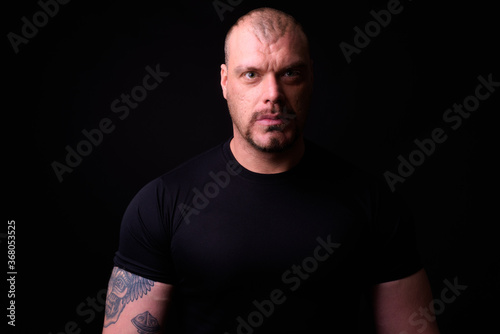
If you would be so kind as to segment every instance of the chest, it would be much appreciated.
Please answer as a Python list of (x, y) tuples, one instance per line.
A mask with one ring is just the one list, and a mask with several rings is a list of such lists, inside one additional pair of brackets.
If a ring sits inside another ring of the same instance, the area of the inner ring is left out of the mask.
[(172, 257), (181, 283), (208, 290), (219, 289), (233, 285), (259, 284), (266, 280), (282, 281), (287, 272), (298, 266), (310, 271), (315, 271), (320, 266), (329, 266), (332, 272), (344, 263), (353, 261), (350, 250), (355, 248), (361, 242), (364, 231), (364, 222), (354, 201), (343, 197), (341, 192), (323, 189), (319, 187), (297, 186), (276, 187), (260, 185), (253, 187), (225, 189), (212, 198), (190, 216), (189, 223), (183, 223), (177, 229), (172, 238)]

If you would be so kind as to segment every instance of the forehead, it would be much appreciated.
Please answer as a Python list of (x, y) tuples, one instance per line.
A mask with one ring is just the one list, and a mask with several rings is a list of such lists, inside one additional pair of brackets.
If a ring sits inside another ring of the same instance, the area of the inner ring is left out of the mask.
[(235, 66), (243, 64), (266, 66), (274, 65), (279, 66), (287, 63), (300, 62), (307, 62), (309, 59), (309, 54), (307, 40), (301, 30), (296, 27), (291, 28), (281, 36), (277, 36), (274, 38), (265, 39), (255, 33), (251, 26), (245, 26), (235, 28), (228, 41), (228, 65)]

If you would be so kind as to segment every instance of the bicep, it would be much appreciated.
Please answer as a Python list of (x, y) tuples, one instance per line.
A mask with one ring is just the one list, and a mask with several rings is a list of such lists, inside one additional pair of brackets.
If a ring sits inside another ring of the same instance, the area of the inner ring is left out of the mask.
[(166, 317), (169, 305), (171, 304), (173, 286), (168, 284), (153, 281), (131, 273), (118, 267), (114, 267), (109, 283), (107, 294), (103, 334), (122, 333), (134, 333), (140, 332), (157, 333), (161, 333), (166, 324)]
[[(429, 309), (432, 304), (432, 295), (426, 272), (422, 269), (416, 273), (405, 278), (393, 281), (378, 284), (373, 287), (372, 296), (373, 300), (374, 314), (377, 333), (383, 334), (388, 333), (403, 333), (438, 334), (439, 332), (436, 322), (431, 310)], [(416, 327), (413, 320), (415, 314), (419, 315), (422, 310), (427, 310), (428, 320)]]

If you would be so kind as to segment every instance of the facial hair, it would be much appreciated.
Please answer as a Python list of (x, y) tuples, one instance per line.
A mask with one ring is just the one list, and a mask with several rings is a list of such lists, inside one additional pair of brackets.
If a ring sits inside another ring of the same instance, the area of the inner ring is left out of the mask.
[(267, 145), (260, 145), (254, 140), (251, 129), (253, 124), (254, 124), (262, 114), (274, 114), (279, 112), (279, 108), (273, 106), (273, 110), (263, 110), (254, 112), (248, 127), (243, 136), (246, 141), (253, 147), (261, 152), (272, 153), (278, 153), (286, 151), (294, 145), (300, 135), (300, 130), (296, 122), (291, 123), (296, 117), (296, 113), (291, 108), (283, 107), (282, 113), (280, 119), (284, 120), (284, 124), (266, 126), (265, 133), (276, 132), (283, 132), (290, 124), (294, 127), (292, 131), (292, 138), (281, 141), (273, 136)]

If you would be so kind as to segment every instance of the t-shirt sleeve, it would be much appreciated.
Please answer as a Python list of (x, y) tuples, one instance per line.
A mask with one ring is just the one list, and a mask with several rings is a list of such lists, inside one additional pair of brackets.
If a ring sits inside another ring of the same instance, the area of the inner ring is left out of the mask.
[(415, 222), (408, 207), (402, 199), (394, 194), (389, 192), (388, 188), (379, 184), (375, 195), (373, 216), (374, 230), (371, 246), (373, 250), (371, 255), (372, 265), (372, 283), (376, 284), (404, 278), (413, 274), (422, 268), (422, 264), (416, 240)]
[(166, 192), (161, 179), (156, 179), (145, 186), (140, 190), (130, 203), (125, 212), (122, 220), (120, 229), (119, 246), (113, 261), (116, 266), (135, 274), (152, 280), (169, 284), (175, 284), (175, 277), (170, 248), (170, 229), (167, 221), (164, 198)]

